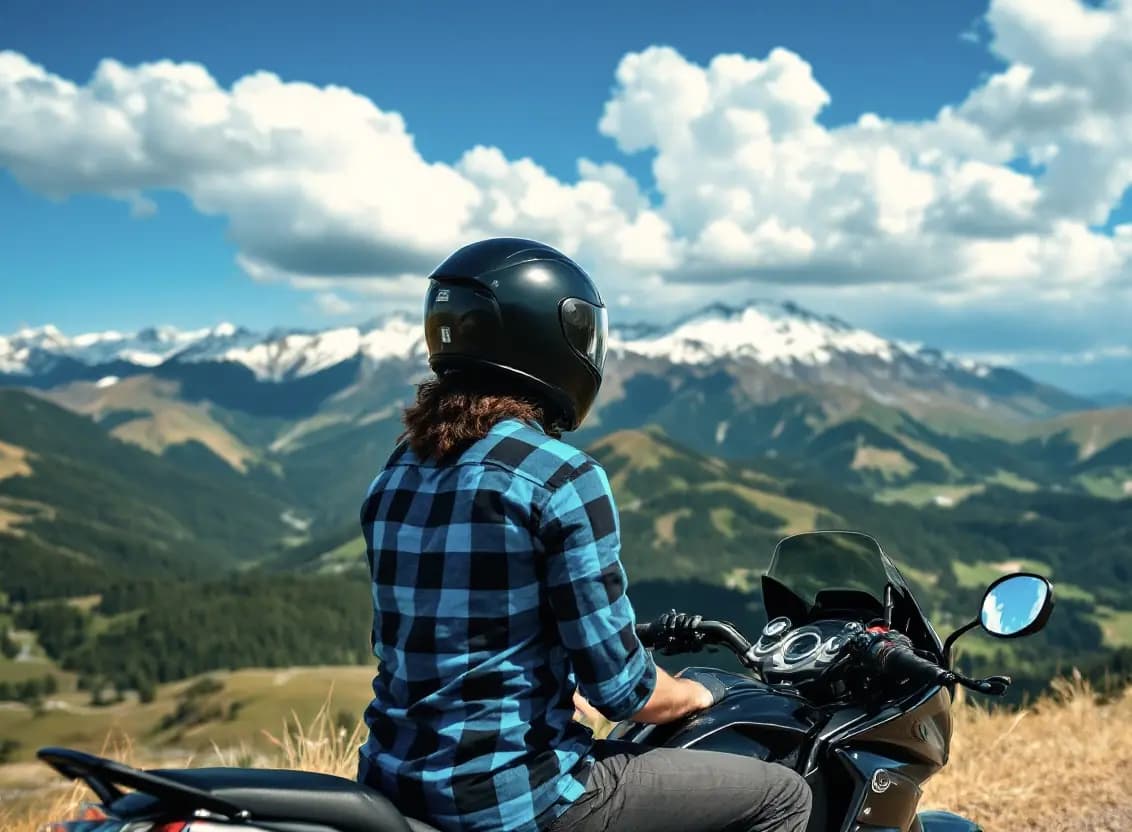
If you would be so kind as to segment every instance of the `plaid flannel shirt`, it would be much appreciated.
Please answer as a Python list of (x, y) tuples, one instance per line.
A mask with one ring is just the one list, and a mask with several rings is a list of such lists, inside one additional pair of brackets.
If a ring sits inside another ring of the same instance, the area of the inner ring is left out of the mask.
[(418, 459), (405, 445), (399, 448), (373, 483), (361, 514), (373, 582), (374, 650), (380, 665), (366, 719), (371, 734), (361, 750), (360, 778), (392, 797), (402, 810), (445, 829), (520, 832), (546, 826), (584, 792), (576, 773), (590, 758), (592, 732), (572, 720), (575, 688), (611, 720), (627, 719), (646, 703), (656, 684), (656, 667), (638, 639), (619, 554), (619, 523), (607, 477), (595, 460), (528, 423), (507, 419), (454, 460), (440, 464)]

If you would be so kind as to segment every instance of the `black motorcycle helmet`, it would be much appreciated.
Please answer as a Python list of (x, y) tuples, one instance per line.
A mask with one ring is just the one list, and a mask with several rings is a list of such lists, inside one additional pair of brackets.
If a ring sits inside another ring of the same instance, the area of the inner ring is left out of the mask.
[(592, 405), (601, 384), (608, 332), (607, 311), (592, 280), (577, 264), (557, 250), (539, 242), (516, 238), (493, 238), (467, 245), (446, 258), (432, 273), (425, 303), (425, 330), (430, 366), (437, 375), (474, 370), (500, 372), (553, 408), (548, 414), (553, 430), (573, 430), (580, 425)]

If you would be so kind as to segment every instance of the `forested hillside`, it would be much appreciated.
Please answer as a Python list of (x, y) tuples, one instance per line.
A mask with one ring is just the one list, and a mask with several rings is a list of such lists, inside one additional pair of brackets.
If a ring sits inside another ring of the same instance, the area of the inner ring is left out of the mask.
[[(369, 661), (369, 599), (357, 512), (364, 490), (396, 441), (410, 366), (385, 363), (368, 377), (374, 383), (345, 389), (311, 416), (262, 415), (251, 406), (223, 406), (200, 394), (205, 383), (134, 377), (119, 384), (72, 383), (36, 393), (0, 389), (0, 636), (17, 658), (44, 654), (101, 700), (218, 668)], [(760, 626), (759, 577), (781, 536), (814, 528), (851, 528), (872, 531), (903, 568), (942, 632), (971, 617), (986, 584), (1006, 571), (1027, 567), (1051, 575), (1058, 587), (1058, 612), (1041, 637), (1012, 645), (972, 637), (965, 646), (964, 663), (1027, 678), (1016, 691), (1037, 690), (1054, 671), (1074, 665), (1097, 672), (1127, 667), (1132, 638), (1132, 536), (1123, 484), (1132, 461), (1124, 454), (1130, 425), (1126, 410), (1083, 412), (988, 433), (952, 430), (842, 389), (780, 378), (754, 395), (755, 371), (742, 375), (686, 366), (658, 375), (629, 361), (612, 380), (592, 426), (575, 436), (607, 469), (618, 499), (632, 599), (643, 619), (676, 605), (735, 621), (752, 632)]]
[(289, 528), (279, 519), (287, 504), (280, 496), (282, 484), (242, 475), (221, 464), (211, 455), (184, 445), (166, 459), (109, 436), (106, 427), (21, 392), (0, 389), (0, 436), (8, 460), (20, 459), (20, 468), (10, 465), (0, 482), (0, 587), (12, 600), (21, 601), (97, 593), (120, 579), (205, 577), (255, 559), (259, 552), (285, 537)]

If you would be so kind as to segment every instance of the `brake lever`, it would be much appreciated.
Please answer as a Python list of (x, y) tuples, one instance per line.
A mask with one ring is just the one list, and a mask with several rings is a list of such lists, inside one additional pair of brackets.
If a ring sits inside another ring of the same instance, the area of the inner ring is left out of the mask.
[(982, 679), (972, 679), (956, 673), (950, 673), (954, 681), (978, 693), (991, 696), (1004, 696), (1012, 683), (1011, 677), (1005, 676), (993, 676)]
[(1011, 677), (1005, 676), (992, 676), (979, 680), (980, 691), (988, 695), (997, 696), (1004, 696), (1012, 683)]

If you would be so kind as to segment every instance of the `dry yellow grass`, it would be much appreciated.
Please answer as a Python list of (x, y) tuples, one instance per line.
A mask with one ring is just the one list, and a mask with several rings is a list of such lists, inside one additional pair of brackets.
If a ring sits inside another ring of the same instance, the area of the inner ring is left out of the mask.
[(8, 511), (0, 506), (0, 532), (9, 532), (15, 536), (23, 537), (23, 532), (17, 528), (18, 524), (26, 518), (21, 515)]
[(711, 482), (696, 487), (697, 490), (709, 493), (722, 491), (732, 493), (749, 502), (757, 508), (779, 517), (783, 521), (777, 530), (785, 535), (795, 534), (804, 531), (811, 531), (816, 527), (819, 508), (812, 504), (734, 482)]
[[(1102, 701), (1080, 680), (1058, 683), (1055, 694), (1022, 711), (988, 710), (977, 707), (959, 707), (950, 766), (929, 784), (922, 804), (924, 808), (943, 808), (977, 819), (988, 832), (1128, 832), (1132, 827), (1132, 792), (1127, 779), (1132, 767), (1132, 694)], [(356, 763), (356, 750), (364, 734), (360, 725), (352, 731), (341, 728), (331, 716), (335, 712), (329, 701), (306, 726), (293, 716), (280, 736), (272, 738), (273, 754), (253, 754), (240, 749), (217, 750), (206, 759), (186, 760), (182, 763), (292, 767), (352, 777)], [(86, 797), (81, 787), (61, 785), (0, 806), (0, 828), (7, 832), (36, 832), (44, 820), (69, 816)], [(111, 755), (138, 764), (146, 763), (128, 743), (120, 742), (110, 750)], [(161, 760), (162, 765), (177, 765), (175, 761)]]
[(0, 441), (0, 480), (11, 477), (22, 476), (31, 476), (32, 470), (28, 462), (29, 453), (23, 448)]
[(656, 541), (663, 544), (676, 544), (676, 537), (675, 528), (678, 521), (683, 518), (691, 516), (692, 512), (689, 508), (681, 508), (658, 517), (655, 522)]
[[(173, 767), (217, 765), (290, 768), (322, 772), (348, 778), (355, 776), (357, 761), (357, 750), (364, 738), (364, 725), (360, 722), (350, 730), (341, 727), (333, 716), (336, 712), (330, 696), (315, 715), (306, 725), (293, 713), (278, 735), (266, 735), (273, 752), (267, 754), (246, 747), (214, 748), (212, 752), (195, 757), (156, 760), (136, 747), (128, 737), (119, 733), (109, 739), (104, 754), (132, 765), (144, 767)], [(82, 803), (92, 798), (84, 785), (68, 784), (43, 766), (44, 781), (54, 781), (44, 788), (0, 804), (0, 829), (4, 832), (38, 832), (46, 821), (75, 817)]]
[(178, 400), (179, 385), (174, 382), (139, 376), (125, 379), (104, 387), (88, 382), (77, 382), (40, 395), (69, 409), (99, 418), (105, 413), (121, 410), (137, 411), (146, 413), (115, 427), (111, 432), (117, 438), (137, 445), (159, 455), (168, 447), (192, 441), (200, 442), (235, 469), (244, 472), (248, 461), (256, 455), (225, 427), (213, 418), (207, 405), (188, 403)]
[(852, 470), (872, 469), (902, 477), (907, 476), (915, 470), (916, 466), (898, 450), (882, 449), (866, 445), (860, 445), (857, 449), (851, 465)]
[(959, 709), (951, 762), (941, 774), (929, 782), (923, 802), (924, 807), (945, 808), (979, 820), (988, 831), (1015, 830), (1030, 832), (1127, 832), (1132, 829), (1132, 786), (1128, 780), (1132, 767), (1132, 693), (1103, 702), (1079, 679), (1055, 682), (1055, 694), (1020, 712), (990, 711), (969, 706)]

